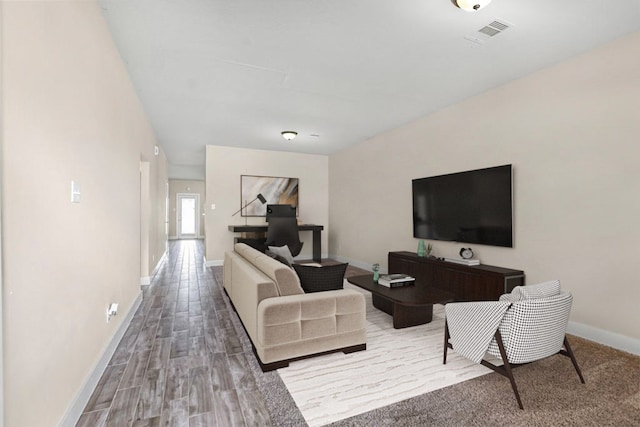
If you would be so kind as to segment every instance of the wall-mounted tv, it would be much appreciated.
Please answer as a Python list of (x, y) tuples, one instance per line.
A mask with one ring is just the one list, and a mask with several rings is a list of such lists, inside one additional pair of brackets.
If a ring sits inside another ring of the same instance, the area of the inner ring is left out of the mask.
[(413, 210), (413, 232), (415, 238), (450, 241), (506, 247), (513, 247), (512, 164), (494, 167), (429, 177), (412, 180)]

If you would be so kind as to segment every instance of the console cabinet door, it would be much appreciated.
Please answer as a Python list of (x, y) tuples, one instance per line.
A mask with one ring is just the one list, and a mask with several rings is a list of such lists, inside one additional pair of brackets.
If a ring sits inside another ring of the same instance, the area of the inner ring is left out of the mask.
[(486, 294), (489, 287), (485, 279), (482, 275), (446, 268), (444, 268), (446, 277), (448, 281), (448, 287), (449, 291), (454, 293), (456, 301), (462, 302), (469, 301), (478, 301), (488, 299)]
[(388, 266), (389, 274), (396, 273), (401, 273), (409, 275), (416, 278), (417, 282), (424, 286), (432, 286), (435, 269), (432, 263), (426, 262), (422, 260), (409, 257), (404, 257), (399, 255), (397, 256), (388, 256)]
[(406, 274), (411, 276), (417, 278), (419, 271), (419, 263), (415, 260), (399, 256), (389, 256), (388, 261), (388, 266), (389, 274), (400, 273)]

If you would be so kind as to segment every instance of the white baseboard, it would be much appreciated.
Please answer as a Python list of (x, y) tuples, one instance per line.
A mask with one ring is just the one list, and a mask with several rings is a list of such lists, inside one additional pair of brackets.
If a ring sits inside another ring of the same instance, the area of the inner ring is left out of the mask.
[(80, 419), (81, 415), (107, 366), (117, 347), (129, 326), (134, 315), (142, 302), (142, 292), (140, 292), (126, 316), (124, 320), (118, 328), (93, 370), (89, 374), (84, 383), (72, 401), (61, 421), (58, 425), (60, 427), (74, 427)]
[(152, 278), (156, 275), (164, 261), (167, 255), (167, 250), (165, 250), (155, 265), (153, 270), (150, 275), (151, 276), (145, 276), (141, 277), (140, 285), (142, 286), (146, 286), (151, 284)]
[(568, 325), (567, 332), (573, 335), (611, 347), (637, 355), (640, 355), (640, 340), (636, 339), (612, 332), (575, 322), (570, 321)]
[[(197, 235), (199, 236), (192, 237), (188, 237), (184, 239), (191, 240), (195, 239), (199, 240), (203, 240), (206, 238), (203, 236)], [(168, 240), (180, 240), (182, 239), (178, 236), (170, 236), (169, 235)]]
[(224, 262), (222, 259), (218, 260), (208, 260), (205, 258), (203, 258), (204, 266), (207, 267), (219, 266), (223, 266)]

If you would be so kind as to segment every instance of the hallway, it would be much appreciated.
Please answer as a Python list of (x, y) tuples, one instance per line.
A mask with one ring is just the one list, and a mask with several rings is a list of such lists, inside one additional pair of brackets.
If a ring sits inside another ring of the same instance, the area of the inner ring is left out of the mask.
[(228, 310), (232, 310), (221, 286), (215, 281), (212, 269), (203, 267), (204, 245), (202, 240), (178, 240), (170, 242), (167, 256), (149, 285), (143, 288), (143, 300), (90, 399), (77, 426), (87, 427), (198, 426), (263, 426), (272, 425), (263, 398), (257, 387), (247, 361), (242, 343), (231, 320)]

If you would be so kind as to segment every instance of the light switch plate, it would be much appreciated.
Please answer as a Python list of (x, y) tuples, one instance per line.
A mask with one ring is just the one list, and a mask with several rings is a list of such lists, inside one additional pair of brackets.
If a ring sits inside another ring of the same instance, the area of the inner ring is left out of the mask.
[(80, 203), (81, 197), (80, 187), (78, 183), (74, 181), (71, 181), (71, 202), (76, 203)]

